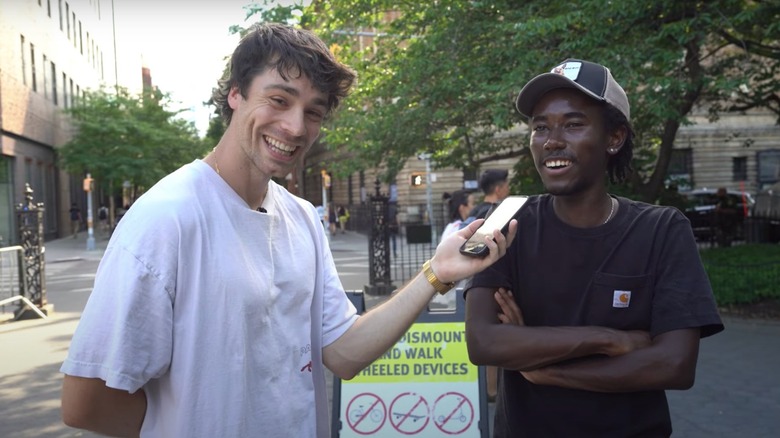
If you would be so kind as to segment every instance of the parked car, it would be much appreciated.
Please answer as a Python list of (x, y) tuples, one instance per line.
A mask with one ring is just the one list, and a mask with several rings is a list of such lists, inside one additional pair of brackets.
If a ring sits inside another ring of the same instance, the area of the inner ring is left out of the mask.
[[(685, 208), (684, 212), (690, 221), (696, 239), (700, 241), (713, 241), (715, 238), (715, 227), (716, 223), (715, 210), (718, 200), (717, 193), (717, 189), (705, 189), (693, 190), (682, 194), (687, 198), (689, 205)], [(749, 193), (733, 190), (727, 190), (727, 196), (733, 199), (738, 211), (735, 240), (744, 240), (744, 223), (745, 217), (751, 216), (755, 203), (753, 196)]]
[(775, 184), (760, 191), (756, 196), (756, 202), (753, 213), (754, 219), (758, 222), (759, 226), (758, 237), (763, 242), (776, 243), (780, 242), (780, 183)]

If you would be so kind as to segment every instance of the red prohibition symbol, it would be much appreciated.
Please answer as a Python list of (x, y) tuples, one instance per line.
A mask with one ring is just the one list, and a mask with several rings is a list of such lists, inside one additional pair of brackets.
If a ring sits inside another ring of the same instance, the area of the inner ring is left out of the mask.
[(421, 395), (411, 392), (406, 392), (398, 395), (390, 404), (390, 422), (394, 429), (405, 435), (413, 435), (418, 433), (426, 427), (430, 419), (430, 412), (428, 403)]
[(436, 427), (446, 434), (452, 435), (456, 435), (465, 431), (472, 425), (474, 418), (474, 408), (469, 399), (462, 394), (455, 392), (447, 392), (438, 397), (434, 404), (433, 411), (434, 423)]
[(348, 426), (356, 433), (362, 435), (369, 435), (374, 433), (381, 429), (386, 420), (386, 407), (383, 401), (377, 395), (369, 393), (362, 393), (355, 396), (349, 403), (346, 410)]

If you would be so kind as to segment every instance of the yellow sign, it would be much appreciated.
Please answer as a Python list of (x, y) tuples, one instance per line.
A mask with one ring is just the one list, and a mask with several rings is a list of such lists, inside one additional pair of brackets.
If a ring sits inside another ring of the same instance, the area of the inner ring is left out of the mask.
[(469, 362), (465, 338), (465, 322), (427, 322), (414, 324), (397, 344), (353, 379), (341, 382), (339, 409), (339, 438), (356, 438), (370, 436), (377, 438), (394, 438), (400, 436), (416, 436), (428, 438), (468, 438), (485, 436), (480, 429), (481, 413), (478, 367)]
[(453, 322), (449, 323), (420, 323), (413, 325), (398, 343), (375, 362), (368, 366), (348, 383), (391, 383), (401, 380), (407, 382), (459, 382), (476, 381), (478, 377), (477, 367), (469, 362), (465, 338), (465, 326), (463, 322)]

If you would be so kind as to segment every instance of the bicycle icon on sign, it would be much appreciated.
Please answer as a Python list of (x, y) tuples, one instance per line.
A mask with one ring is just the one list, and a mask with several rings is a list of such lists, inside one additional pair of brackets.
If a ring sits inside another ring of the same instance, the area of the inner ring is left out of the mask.
[[(362, 420), (366, 416), (366, 412), (364, 407), (362, 405), (350, 411), (348, 415), (350, 420), (352, 424), (356, 424)], [(381, 410), (377, 408), (374, 408), (367, 414), (369, 419), (375, 423), (381, 422), (384, 416)]]

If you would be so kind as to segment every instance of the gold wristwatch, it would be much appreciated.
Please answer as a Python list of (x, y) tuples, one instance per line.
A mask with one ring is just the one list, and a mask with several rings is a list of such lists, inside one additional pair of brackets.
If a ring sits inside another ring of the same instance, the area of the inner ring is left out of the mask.
[(432, 270), (430, 260), (427, 260), (423, 265), (423, 273), (428, 281), (434, 288), (439, 294), (445, 294), (455, 286), (455, 283), (444, 283), (439, 280), (436, 276)]

